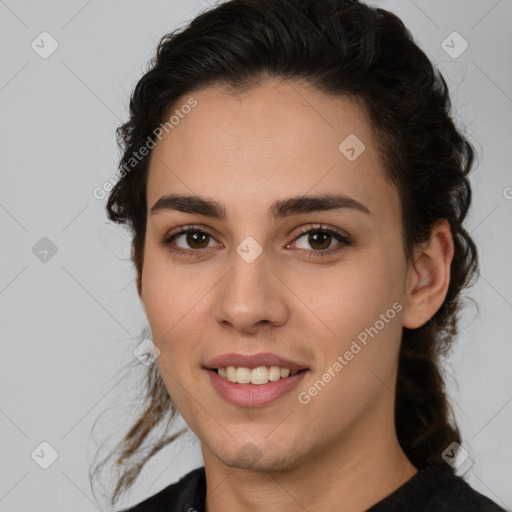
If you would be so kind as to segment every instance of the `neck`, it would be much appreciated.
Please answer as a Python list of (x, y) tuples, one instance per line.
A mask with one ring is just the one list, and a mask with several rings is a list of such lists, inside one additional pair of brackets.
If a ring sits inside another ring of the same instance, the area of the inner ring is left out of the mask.
[(220, 512), (225, 510), (279, 512), (302, 510), (337, 510), (341, 512), (362, 512), (387, 496), (412, 477), (417, 471), (404, 454), (397, 440), (392, 417), (383, 422), (381, 416), (371, 421), (367, 418), (351, 427), (337, 444), (313, 455), (292, 468), (281, 471), (262, 471), (242, 470), (226, 466), (210, 451), (203, 446), (207, 487), (206, 512)]

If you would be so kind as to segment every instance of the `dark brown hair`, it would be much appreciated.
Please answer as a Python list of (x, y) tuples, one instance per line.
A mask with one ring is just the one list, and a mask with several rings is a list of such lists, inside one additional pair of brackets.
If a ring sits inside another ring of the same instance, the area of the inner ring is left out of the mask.
[[(432, 227), (440, 219), (447, 219), (451, 228), (455, 249), (451, 270), (451, 280), (445, 301), (430, 320), (416, 330), (403, 329), (396, 391), (395, 420), (398, 440), (408, 458), (419, 470), (429, 464), (445, 464), (439, 455), (452, 441), (461, 442), (445, 393), (439, 358), (450, 346), (457, 332), (458, 317), (462, 304), (461, 290), (478, 274), (477, 249), (463, 225), (471, 200), (471, 190), (467, 176), (473, 164), (474, 152), (470, 143), (457, 129), (451, 117), (451, 105), (447, 84), (398, 17), (385, 10), (368, 6), (356, 0), (230, 0), (197, 16), (187, 27), (164, 36), (159, 43), (156, 54), (131, 96), (129, 120), (117, 130), (118, 142), (123, 152), (119, 168), (125, 170), (110, 194), (106, 210), (111, 221), (128, 225), (133, 236), (132, 257), (137, 273), (137, 286), (140, 290), (146, 223), (146, 183), (151, 153), (126, 172), (133, 155), (155, 138), (155, 129), (166, 121), (177, 100), (211, 85), (222, 85), (237, 91), (257, 85), (262, 79), (291, 80), (314, 86), (318, 91), (337, 96), (348, 96), (356, 100), (371, 121), (387, 175), (401, 195), (404, 250), (409, 258), (414, 246), (429, 239)], [(144, 456), (140, 457), (144, 441), (155, 427), (165, 425), (176, 415), (176, 410), (160, 376), (157, 363), (148, 367), (145, 409), (110, 457), (116, 456), (116, 465), (124, 470), (112, 495), (112, 503), (133, 484), (145, 463), (156, 453), (179, 435), (162, 436)]]

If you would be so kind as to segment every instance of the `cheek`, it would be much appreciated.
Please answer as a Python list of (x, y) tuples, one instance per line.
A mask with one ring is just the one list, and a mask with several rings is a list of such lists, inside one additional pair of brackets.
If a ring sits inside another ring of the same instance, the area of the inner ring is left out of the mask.
[[(332, 334), (346, 340), (355, 336), (363, 329), (372, 325), (392, 307), (394, 303), (401, 300), (400, 292), (401, 288), (401, 270), (382, 257), (377, 254), (375, 256), (362, 258), (358, 265), (337, 266), (322, 274), (321, 279), (302, 279), (297, 284), (300, 288), (300, 296), (304, 297), (310, 311), (322, 321)], [(393, 310), (389, 313), (394, 318), (397, 312)]]
[(148, 256), (145, 260), (142, 276), (142, 292), (147, 316), (151, 329), (153, 340), (160, 350), (159, 362), (174, 372), (180, 372), (184, 367), (183, 360), (196, 361), (195, 352), (199, 347), (198, 341), (204, 337), (204, 327), (211, 319), (208, 314), (207, 302), (208, 298), (208, 291), (212, 289), (218, 281), (212, 273), (200, 273), (191, 266), (171, 264), (165, 254), (155, 254), (148, 250)]
[(400, 310), (401, 306), (389, 291), (389, 284), (383, 281), (378, 285), (368, 283), (366, 279), (358, 280), (357, 276), (353, 274), (344, 281), (345, 288), (331, 284), (329, 299), (325, 298), (321, 310), (321, 319), (330, 329), (321, 339), (322, 350), (320, 355), (317, 347), (317, 365), (315, 374), (303, 389), (302, 398), (311, 402), (303, 407), (314, 424), (327, 408), (333, 424), (327, 428), (335, 431), (362, 414), (372, 403), (389, 394), (389, 390), (393, 389), (401, 334)]
[(194, 300), (197, 288), (194, 282), (187, 277), (179, 265), (172, 265), (165, 256), (164, 251), (156, 250), (149, 244), (145, 254), (144, 266), (142, 273), (142, 294), (147, 314), (154, 336), (161, 336), (169, 331), (173, 326), (191, 310), (194, 304), (198, 299)]
[(329, 371), (337, 376), (333, 378), (324, 374), (326, 379), (334, 383), (329, 385), (330, 391), (324, 395), (326, 400), (336, 399), (339, 404), (343, 402), (345, 406), (355, 407), (358, 399), (363, 400), (382, 387), (382, 382), (391, 387), (395, 370), (401, 335), (401, 312), (403, 308), (400, 295), (402, 274), (401, 262), (398, 258), (394, 259), (384, 250), (369, 253), (359, 260), (359, 264), (336, 268), (326, 274), (321, 286), (311, 287), (311, 280), (304, 280), (302, 292), (308, 299), (308, 306), (321, 321), (322, 343), (323, 348), (319, 357), (319, 373)]

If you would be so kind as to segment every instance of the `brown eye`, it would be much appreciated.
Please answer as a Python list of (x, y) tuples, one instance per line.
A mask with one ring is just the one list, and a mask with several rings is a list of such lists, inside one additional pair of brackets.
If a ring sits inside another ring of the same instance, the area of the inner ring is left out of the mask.
[(331, 242), (333, 237), (329, 233), (323, 232), (317, 232), (308, 234), (308, 242), (310, 246), (316, 249), (323, 250), (329, 248)]
[(181, 236), (185, 236), (185, 240), (189, 247), (193, 249), (200, 249), (208, 246), (208, 241), (210, 237), (209, 235), (203, 232), (190, 232)]
[(333, 232), (330, 230), (320, 229), (313, 229), (304, 233), (295, 239), (294, 243), (297, 248), (311, 251), (312, 248), (316, 252), (325, 251), (334, 248), (338, 248), (338, 246), (349, 245), (349, 242), (347, 238), (338, 233)]
[(161, 242), (164, 246), (168, 246), (172, 251), (183, 254), (191, 253), (189, 255), (202, 253), (204, 249), (212, 246), (212, 241), (215, 246), (215, 241), (212, 235), (202, 229), (192, 228), (185, 228), (181, 227), (177, 233), (166, 235), (162, 237)]

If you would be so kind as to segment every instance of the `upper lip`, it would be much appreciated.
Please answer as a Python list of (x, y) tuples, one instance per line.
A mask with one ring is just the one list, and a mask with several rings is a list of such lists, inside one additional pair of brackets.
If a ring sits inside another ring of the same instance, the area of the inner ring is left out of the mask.
[(261, 366), (276, 366), (289, 369), (293, 372), (299, 371), (307, 368), (307, 366), (283, 357), (270, 353), (259, 353), (251, 355), (246, 355), (234, 353), (227, 353), (215, 357), (209, 360), (204, 366), (208, 369), (216, 369), (220, 367), (227, 367), (231, 366), (238, 367), (245, 367), (251, 369)]

